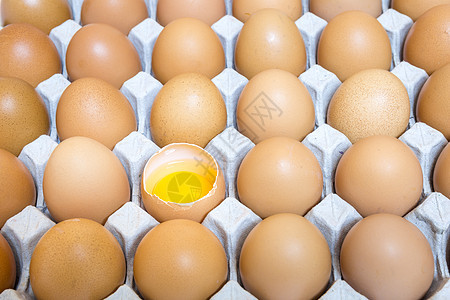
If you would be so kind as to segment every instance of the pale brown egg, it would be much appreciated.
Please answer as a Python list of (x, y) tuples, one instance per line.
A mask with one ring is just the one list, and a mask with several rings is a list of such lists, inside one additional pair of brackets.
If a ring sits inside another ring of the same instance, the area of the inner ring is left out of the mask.
[(16, 77), (26, 81), (35, 87), (41, 82), (49, 78), (53, 75), (62, 71), (62, 67), (59, 55), (55, 46), (49, 37), (45, 33), (31, 25), (27, 24), (11, 24), (0, 30), (0, 57), (3, 57), (0, 61), (0, 77)]
[(116, 144), (132, 132), (137, 129), (136, 118), (132, 106), (124, 95), (116, 88), (105, 81), (100, 79), (87, 77), (75, 81), (65, 89), (58, 103), (56, 114), (56, 125), (59, 138), (62, 140), (75, 136), (85, 136), (99, 141), (112, 150)]
[(237, 72), (250, 79), (258, 73), (268, 69), (282, 69), (290, 72), (298, 77), (305, 70), (306, 64), (306, 53), (304, 41), (299, 30), (293, 21), (282, 12), (276, 9), (269, 8), (260, 10), (252, 15), (244, 25), (237, 39), (235, 51), (235, 64)]
[(428, 10), (436, 6), (443, 4), (450, 4), (450, 0), (429, 0), (425, 1), (421, 0), (391, 0), (391, 7), (399, 12), (408, 16), (414, 21), (415, 21), (424, 13)]
[(278, 136), (284, 136), (302, 141), (306, 135), (313, 131), (315, 122), (315, 113), (312, 99), (307, 89), (299, 79), (289, 72), (278, 69), (271, 69), (262, 72), (253, 77), (244, 88), (238, 100), (236, 115), (238, 128), (240, 132), (256, 143), (268, 138)]
[(450, 4), (440, 5), (430, 9), (420, 16), (410, 29), (406, 37), (403, 50), (403, 56), (404, 60), (418, 67), (423, 69), (430, 75), (436, 70), (450, 62)]
[(193, 72), (203, 74), (211, 79), (224, 70), (225, 66), (225, 56), (223, 48), (218, 36), (207, 24), (199, 20), (192, 18), (181, 18), (172, 22), (164, 28), (156, 40), (152, 56), (152, 70), (155, 76), (160, 82), (164, 84), (172, 78), (180, 74)]
[(40, 136), (49, 133), (49, 118), (46, 106), (40, 96), (30, 84), (20, 79), (7, 77), (5, 78), (0, 77), (0, 147), (7, 150), (17, 156), (19, 155), (25, 145), (29, 144)]
[(443, 133), (447, 140), (450, 140), (450, 81), (450, 63), (435, 71), (426, 81), (419, 94), (417, 102), (416, 111), (417, 120), (425, 123)]
[(293, 213), (304, 215), (315, 205), (320, 201), (323, 185), (322, 172), (319, 163), (314, 155), (308, 148), (298, 141), (287, 137), (274, 137), (262, 141), (247, 153), (240, 166), (237, 177), (237, 188), (240, 201), (262, 218), (279, 213)]
[(302, 5), (301, 0), (234, 0), (232, 4), (233, 16), (242, 22), (246, 22), (250, 16), (250, 15), (259, 10), (266, 8), (272, 8), (280, 10), (288, 16), (294, 21), (300, 18), (302, 14)]
[(410, 104), (408, 94), (406, 89), (402, 82), (393, 74), (385, 70), (373, 69), (361, 71), (355, 74), (349, 78), (337, 89), (330, 102), (327, 113), (327, 123), (347, 136), (348, 139), (353, 143), (365, 137), (376, 135), (386, 135), (395, 137), (399, 137), (406, 129), (409, 121), (410, 111)]
[(420, 230), (411, 223), (399, 216), (387, 214), (377, 214), (365, 218), (352, 227), (345, 238), (341, 249), (340, 262), (343, 278), (358, 292), (371, 299), (422, 299), (432, 283), (434, 271), (434, 262), (432, 250), (427, 240)]
[(8, 243), (4, 237), (0, 233), (0, 294), (5, 290), (14, 288), (16, 277), (16, 265), (13, 253)]
[(346, 151), (338, 163), (335, 176), (335, 185), (336, 193), (354, 207), (363, 217), (377, 213), (388, 213), (403, 216), (416, 206), (420, 198), (423, 186), (423, 176), (420, 164), (413, 151), (401, 141), (393, 137), (387, 136), (371, 136), (358, 141)]
[(226, 14), (225, 0), (198, 0), (194, 1), (176, 0), (159, 0), (157, 4), (156, 15), (158, 22), (163, 26), (165, 26), (176, 19), (189, 17), (190, 18), (195, 18), (204, 22), (210, 26), (216, 22)]
[(95, 23), (101, 23), (111, 25), (119, 30), (127, 36), (131, 29), (147, 18), (149, 17), (147, 7), (144, 0), (84, 0), (81, 10), (81, 24), (84, 25)]
[(310, 0), (310, 11), (328, 22), (338, 15), (342, 13), (347, 11), (356, 10), (361, 11), (367, 13), (376, 18), (382, 13), (382, 1), (378, 0), (363, 0), (365, 1), (357, 0)]
[(36, 190), (32, 175), (25, 165), (16, 157), (12, 154), (5, 150), (0, 149), (0, 228), (2, 228), (6, 221), (23, 210), (26, 206), (35, 204), (36, 200)]
[(434, 190), (441, 193), (445, 196), (450, 199), (450, 144), (447, 144), (440, 154), (438, 159), (435, 164), (433, 176), (433, 182)]
[(228, 270), (227, 259), (223, 246), (215, 235), (203, 225), (190, 220), (172, 220), (160, 224), (147, 233), (140, 243), (136, 251), (134, 262), (134, 278), (140, 293), (146, 299), (208, 299), (220, 289), (226, 283)]
[(338, 15), (329, 22), (323, 31), (319, 41), (317, 54), (318, 64), (332, 72), (343, 82), (352, 75), (360, 71), (368, 69), (380, 69), (389, 70), (391, 65), (391, 45), (386, 31), (377, 19), (364, 12), (358, 11), (349, 11)]
[(184, 73), (173, 78), (163, 86), (157, 95), (153, 104), (150, 115), (150, 129), (153, 141), (161, 148), (171, 143), (190, 143), (205, 147), (209, 141), (225, 129), (226, 125), (227, 115), (225, 103), (219, 90), (209, 78), (204, 75), (196, 73)]
[(126, 267), (124, 255), (118, 241), (105, 227), (93, 221), (86, 219), (72, 219), (57, 224), (44, 234), (37, 244), (32, 255), (30, 265), (30, 281), (33, 292), (37, 299), (103, 299), (110, 295), (124, 282)]
[(213, 156), (203, 149), (194, 144), (171, 144), (163, 148), (149, 159), (144, 168), (141, 185), (142, 200), (147, 211), (156, 219), (161, 222), (173, 219), (189, 219), (201, 223), (208, 213), (223, 201), (225, 197), (225, 182), (222, 170)]
[(130, 200), (130, 187), (126, 172), (119, 159), (105, 145), (86, 137), (72, 137), (60, 143), (50, 156), (45, 169), (43, 180), (43, 188), (44, 198), (51, 215), (56, 222), (74, 218), (87, 218), (102, 224), (106, 222), (107, 218), (124, 204)]
[(264, 220), (253, 228), (243, 244), (240, 256), (239, 267), (242, 281), (245, 289), (259, 299), (316, 299), (321, 296), (329, 281), (331, 270), (331, 254), (326, 240), (322, 234), (313, 224), (303, 217), (287, 213), (274, 215)]
[(71, 9), (67, 0), (36, 0), (32, 1), (26, 0), (3, 0), (1, 3), (1, 15), (3, 26), (15, 23), (27, 23), (32, 25), (43, 31), (44, 33), (49, 34), (53, 28), (72, 18)]
[(142, 68), (139, 56), (131, 41), (121, 32), (115, 28), (105, 24), (90, 24), (85, 26), (75, 33), (70, 42), (67, 49), (66, 61), (68, 74), (72, 81), (85, 77), (94, 77), (102, 79), (108, 82), (119, 89), (125, 81), (136, 75)]

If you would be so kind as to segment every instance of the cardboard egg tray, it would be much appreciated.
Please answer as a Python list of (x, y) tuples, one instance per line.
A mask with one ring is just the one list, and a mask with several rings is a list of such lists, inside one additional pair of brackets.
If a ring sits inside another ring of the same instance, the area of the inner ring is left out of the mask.
[[(309, 1), (303, 1), (304, 13), (296, 22), (305, 42), (307, 53), (307, 70), (298, 77), (306, 85), (315, 105), (316, 117), (315, 130), (304, 139), (303, 143), (314, 153), (322, 168), (324, 181), (322, 201), (307, 213), (306, 218), (316, 225), (327, 239), (332, 255), (332, 271), (328, 287), (321, 299), (367, 299), (350, 287), (342, 278), (339, 262), (340, 247), (345, 236), (352, 226), (362, 218), (354, 208), (334, 193), (334, 174), (338, 161), (351, 144), (345, 136), (325, 123), (326, 113), (329, 101), (341, 83), (335, 75), (316, 64), (317, 43), (327, 22), (308, 12)], [(140, 182), (145, 162), (160, 149), (152, 142), (149, 127), (149, 117), (154, 98), (162, 86), (151, 74), (151, 54), (156, 39), (163, 28), (155, 20), (157, 0), (146, 0), (150, 17), (131, 30), (129, 37), (138, 50), (144, 70), (123, 84), (121, 90), (131, 103), (137, 117), (138, 129), (118, 143), (113, 151), (125, 167), (131, 187), (131, 201), (110, 216), (105, 225), (119, 241), (127, 261), (127, 274), (125, 283), (107, 299), (140, 299), (133, 277), (133, 259), (137, 246), (146, 233), (159, 223), (146, 212), (141, 201)], [(226, 69), (213, 79), (225, 101), (228, 115), (227, 128), (206, 146), (206, 150), (214, 156), (223, 170), (227, 187), (227, 198), (207, 215), (203, 224), (215, 233), (224, 246), (229, 264), (228, 283), (211, 299), (256, 299), (241, 286), (238, 263), (241, 247), (247, 235), (262, 219), (239, 201), (236, 185), (237, 171), (242, 160), (254, 144), (237, 131), (235, 110), (240, 93), (248, 80), (234, 70), (233, 55), (236, 40), (243, 24), (231, 15), (231, 0), (226, 0), (227, 14), (212, 26), (222, 42), (226, 56)], [(383, 1), (383, 13), (378, 19), (388, 33), (392, 47), (392, 73), (399, 77), (408, 91), (412, 109), (408, 130), (399, 138), (414, 151), (422, 167), (424, 179), (423, 192), (418, 206), (404, 217), (418, 227), (427, 238), (433, 250), (435, 261), (435, 271), (433, 283), (426, 296), (427, 299), (450, 299), (450, 274), (446, 258), (450, 232), (450, 201), (440, 193), (433, 192), (432, 173), (437, 158), (447, 142), (444, 135), (425, 124), (415, 122), (414, 109), (417, 96), (422, 86), (428, 77), (426, 72), (401, 60), (401, 50), (406, 34), (413, 23), (410, 18), (389, 8), (389, 1)], [(33, 294), (29, 281), (29, 264), (34, 247), (45, 232), (54, 225), (43, 198), (42, 182), (46, 162), (58, 143), (55, 121), (56, 107), (62, 93), (69, 84), (65, 67), (63, 73), (55, 75), (40, 84), (37, 88), (47, 107), (51, 118), (51, 130), (49, 135), (43, 135), (25, 147), (19, 157), (31, 171), (37, 188), (37, 206), (28, 206), (20, 213), (8, 220), (1, 231), (12, 247), (16, 260), (18, 272), (15, 290), (7, 290), (0, 294), (0, 299), (33, 299)], [(70, 20), (53, 29), (50, 35), (62, 58), (63, 64), (68, 43), (75, 32), (81, 28), (79, 24), (82, 0), (70, 0), (75, 20)]]

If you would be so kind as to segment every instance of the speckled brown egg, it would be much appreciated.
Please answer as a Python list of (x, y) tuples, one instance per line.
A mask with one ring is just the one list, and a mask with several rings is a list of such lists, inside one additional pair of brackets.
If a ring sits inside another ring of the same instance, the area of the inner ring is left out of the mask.
[(447, 144), (440, 154), (434, 168), (433, 178), (433, 182), (434, 190), (441, 193), (445, 196), (450, 199), (450, 144)]
[(211, 79), (224, 70), (225, 66), (225, 56), (223, 48), (218, 36), (207, 24), (197, 19), (191, 18), (181, 18), (172, 22), (164, 28), (156, 40), (152, 56), (152, 70), (155, 76), (160, 82), (164, 84), (169, 80), (177, 75), (193, 72), (203, 74)]
[(16, 23), (27, 23), (32, 25), (43, 31), (44, 33), (49, 34), (52, 29), (67, 20), (72, 18), (71, 9), (67, 0), (36, 0), (32, 1), (26, 0), (3, 0), (1, 3), (1, 16), (3, 25), (6, 25)]
[(40, 96), (30, 84), (18, 78), (0, 78), (0, 147), (7, 150), (17, 156), (19, 155), (25, 145), (29, 144), (41, 135), (48, 134), (49, 130), (49, 116), (45, 104)]
[(378, 20), (365, 12), (357, 11), (349, 11), (338, 15), (328, 23), (322, 33), (319, 41), (317, 54), (318, 64), (335, 74), (341, 81), (345, 81), (349, 77), (359, 71), (376, 68), (379, 69), (389, 70), (391, 65), (391, 46), (387, 33)]
[(310, 0), (310, 11), (328, 22), (338, 15), (342, 13), (347, 11), (356, 10), (361, 11), (367, 13), (376, 18), (382, 13), (382, 1), (378, 0), (367, 0), (363, 1), (359, 0)]
[(414, 21), (415, 21), (424, 13), (428, 10), (436, 6), (444, 4), (450, 4), (450, 0), (429, 0), (425, 1), (421, 0), (391, 0), (391, 7), (399, 12), (408, 16)]
[(421, 90), (418, 97), (416, 111), (417, 120), (425, 123), (443, 133), (447, 140), (450, 140), (450, 84), (450, 63), (435, 71), (427, 80)]
[(16, 278), (16, 265), (13, 253), (8, 243), (4, 237), (0, 233), (0, 295), (4, 290), (13, 288)]
[(36, 191), (34, 182), (32, 176), (26, 166), (15, 156), (4, 149), (0, 149), (0, 229), (4, 225), (7, 220), (22, 211), (26, 206), (35, 204), (36, 200)]
[(406, 37), (403, 50), (403, 56), (404, 60), (418, 67), (423, 69), (430, 75), (436, 70), (450, 62), (450, 4), (435, 6), (420, 16), (410, 29)]
[(410, 113), (410, 104), (408, 94), (406, 89), (402, 82), (393, 74), (385, 70), (372, 69), (362, 71), (355, 74), (346, 80), (337, 90), (333, 96), (329, 105), (327, 115), (327, 123), (347, 136), (353, 144), (360, 139), (368, 136), (377, 135), (385, 135), (398, 137), (405, 131), (408, 124)]
[(92, 139), (85, 137), (71, 137), (60, 143), (50, 156), (45, 169), (43, 179), (43, 188), (44, 198), (52, 218), (58, 222), (72, 218), (86, 218), (104, 224), (109, 216), (130, 200), (130, 187), (127, 175), (119, 159), (104, 145)]
[(163, 26), (165, 26), (176, 19), (189, 17), (198, 19), (210, 26), (216, 22), (226, 14), (225, 0), (198, 0), (194, 1), (176, 0), (159, 0), (157, 4), (156, 15), (158, 22)]
[(40, 30), (29, 24), (11, 24), (0, 30), (0, 57), (3, 57), (0, 61), (0, 76), (5, 77), (17, 77), (26, 81), (35, 87), (41, 82), (47, 79), (53, 75), (61, 72), (62, 68), (59, 55), (55, 46), (48, 36)]
[(172, 220), (160, 224), (147, 233), (138, 246), (134, 261), (134, 278), (139, 291), (145, 299), (208, 299), (224, 285), (227, 279), (228, 268), (226, 255), (222, 245), (216, 236), (204, 226), (191, 220)]
[(302, 5), (301, 0), (234, 0), (232, 4), (233, 16), (242, 22), (246, 22), (250, 16), (252, 14), (259, 10), (266, 8), (272, 8), (280, 10), (288, 16), (294, 21), (300, 18), (302, 14)]
[(115, 87), (103, 80), (95, 78), (83, 78), (75, 81), (65, 89), (58, 104), (56, 114), (56, 125), (59, 138), (62, 140), (75, 136), (85, 136), (97, 140), (112, 150), (117, 143), (137, 128), (136, 118), (132, 107), (126, 97)]
[(305, 70), (306, 64), (306, 52), (304, 42), (299, 30), (293, 20), (277, 9), (268, 8), (260, 10), (252, 15), (244, 25), (237, 39), (235, 51), (235, 64), (237, 72), (250, 79), (258, 73), (268, 69), (282, 69), (290, 72), (298, 77)]
[(94, 77), (102, 79), (108, 82), (119, 89), (125, 81), (134, 76), (142, 70), (139, 55), (130, 40), (121, 32), (115, 28), (105, 24), (90, 24), (85, 26), (75, 33), (70, 42), (67, 49), (66, 61), (69, 78), (73, 81), (85, 77)]
[(110, 295), (124, 282), (126, 268), (124, 255), (118, 241), (108, 230), (101, 225), (93, 221), (85, 219), (72, 219), (57, 224), (44, 234), (36, 246), (31, 257), (30, 270), (30, 281), (33, 292), (37, 299), (103, 299)]
[(219, 90), (209, 78), (201, 74), (191, 73), (186, 73), (175, 77), (165, 84), (159, 92), (156, 97), (151, 110), (150, 119), (150, 129), (153, 141), (160, 147), (173, 143), (190, 143), (205, 147), (209, 141), (225, 129), (227, 120), (227, 114), (224, 101)]
[(110, 25), (120, 30), (123, 34), (128, 35), (131, 29), (147, 18), (149, 17), (147, 7), (144, 0), (85, 0), (82, 5), (81, 12), (81, 24), (83, 25), (95, 23), (101, 23)]

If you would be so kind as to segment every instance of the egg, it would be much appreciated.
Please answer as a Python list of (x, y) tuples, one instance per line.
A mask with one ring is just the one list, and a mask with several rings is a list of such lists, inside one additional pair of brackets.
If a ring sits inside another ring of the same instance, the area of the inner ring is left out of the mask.
[(401, 13), (410, 17), (414, 22), (424, 13), (428, 10), (436, 6), (443, 4), (450, 4), (450, 0), (429, 0), (425, 1), (421, 0), (391, 0), (391, 7)]
[(222, 170), (212, 155), (203, 149), (195, 145), (178, 143), (166, 146), (151, 157), (146, 164), (142, 175), (141, 190), (142, 200), (146, 210), (156, 219), (161, 222), (173, 219), (189, 219), (201, 223), (208, 213), (223, 201), (225, 197), (225, 182)]
[(344, 154), (337, 165), (335, 177), (335, 185), (336, 193), (354, 207), (363, 217), (377, 213), (389, 213), (402, 216), (415, 207), (419, 200), (423, 186), (423, 173), (419, 162), (413, 151), (401, 141), (393, 137), (387, 136), (372, 136), (360, 140), (350, 147)]
[(434, 169), (433, 178), (433, 182), (434, 190), (441, 193), (445, 196), (450, 199), (450, 175), (449, 177), (450, 171), (450, 144), (447, 144), (440, 154), (436, 162)]
[(94, 77), (102, 79), (110, 83), (118, 89), (122, 86), (124, 82), (137, 74), (142, 68), (139, 56), (131, 41), (121, 32), (115, 28), (105, 24), (90, 24), (83, 27), (75, 33), (68, 45), (66, 59), (67, 70), (70, 80), (74, 81), (84, 77)]
[(131, 29), (149, 17), (147, 7), (144, 0), (123, 0), (119, 1), (115, 0), (84, 0), (81, 9), (81, 24), (84, 25), (95, 23), (101, 23), (111, 25), (119, 30), (127, 36)]
[(126, 267), (124, 255), (118, 241), (105, 227), (93, 221), (85, 219), (70, 219), (55, 225), (44, 234), (37, 244), (31, 256), (30, 269), (30, 281), (33, 292), (37, 299), (104, 299), (115, 291), (118, 287), (124, 283)]
[(245, 240), (240, 254), (239, 267), (241, 278), (245, 289), (259, 299), (317, 299), (325, 289), (329, 281), (331, 270), (331, 255), (327, 242), (320, 231), (304, 217), (287, 213), (274, 215), (265, 219), (253, 228)]
[(16, 265), (13, 253), (8, 243), (4, 237), (0, 233), (0, 275), (1, 273), (0, 280), (0, 294), (5, 290), (14, 288), (16, 277)]
[(168, 81), (156, 95), (150, 114), (150, 129), (153, 141), (161, 148), (171, 143), (190, 143), (205, 147), (209, 141), (225, 129), (227, 120), (227, 115), (225, 103), (219, 90), (209, 78), (204, 75), (197, 73), (186, 73), (177, 76)]
[(318, 64), (332, 72), (343, 82), (352, 75), (362, 70), (378, 68), (379, 69), (389, 70), (391, 65), (391, 46), (387, 33), (378, 20), (365, 12), (357, 11), (349, 11), (338, 15), (329, 22), (323, 31), (320, 38), (318, 46), (317, 55)]
[(282, 69), (290, 72), (298, 77), (305, 70), (306, 64), (306, 52), (304, 42), (299, 30), (292, 19), (279, 10), (275, 9), (267, 8), (258, 11), (250, 16), (242, 28), (237, 39), (235, 49), (235, 67), (238, 72), (249, 79), (250, 79), (260, 72), (269, 69)]
[(302, 5), (301, 0), (266, 0), (261, 1), (251, 0), (233, 0), (232, 6), (233, 16), (242, 22), (246, 22), (250, 16), (250, 15), (259, 10), (266, 8), (272, 8), (280, 10), (288, 16), (294, 21), (300, 18), (302, 14)]
[(436, 70), (450, 62), (450, 57), (448, 54), (450, 51), (450, 4), (433, 7), (420, 16), (410, 29), (406, 37), (403, 50), (403, 59), (415, 66), (424, 69), (430, 75)]
[(0, 30), (0, 57), (3, 57), (0, 61), (0, 77), (16, 77), (25, 80), (35, 88), (41, 82), (49, 78), (53, 75), (62, 71), (62, 67), (59, 55), (55, 46), (49, 37), (45, 33), (31, 25), (27, 24), (11, 24)]
[(177, 19), (186, 17), (195, 18), (204, 22), (210, 26), (226, 15), (225, 0), (198, 0), (194, 1), (174, 0), (159, 0), (157, 4), (156, 15), (158, 21), (162, 26), (166, 26), (171, 22)]
[(276, 69), (271, 69), (262, 72), (253, 77), (244, 88), (239, 98), (236, 111), (237, 123), (239, 131), (256, 143), (268, 138), (278, 136), (284, 136), (299, 140), (303, 140), (306, 135), (313, 131), (315, 122), (315, 114), (312, 99), (307, 89), (299, 79), (291, 73), (287, 71)]
[(196, 222), (188, 220), (171, 220), (158, 225), (146, 234), (137, 248), (134, 261), (134, 279), (141, 295), (146, 299), (208, 299), (224, 285), (227, 279), (228, 268), (226, 255), (222, 245), (216, 236), (204, 226)]
[(419, 94), (417, 102), (416, 111), (417, 120), (425, 123), (443, 133), (447, 140), (450, 140), (450, 88), (449, 84), (450, 80), (450, 63), (435, 71), (428, 79), (423, 86)]
[(124, 204), (130, 200), (130, 187), (126, 172), (118, 158), (105, 145), (86, 137), (73, 137), (65, 140), (59, 144), (50, 156), (45, 169), (43, 179), (43, 188), (44, 198), (52, 218), (57, 222), (73, 218), (87, 218), (102, 224), (106, 222), (107, 218)]
[(358, 72), (347, 79), (336, 91), (329, 104), (327, 114), (327, 123), (347, 136), (347, 137), (353, 144), (362, 138), (374, 135), (386, 135), (395, 137), (399, 137), (406, 129), (409, 121), (410, 111), (410, 104), (408, 94), (406, 89), (402, 82), (393, 74), (385, 70), (375, 69), (371, 69)]
[(344, 12), (355, 10), (364, 12), (376, 18), (382, 13), (382, 1), (378, 0), (367, 0), (363, 1), (357, 0), (310, 0), (310, 12), (313, 13), (328, 22), (338, 15)]
[(71, 9), (67, 0), (36, 0), (32, 1), (26, 0), (3, 0), (1, 3), (1, 17), (3, 26), (15, 23), (28, 23), (43, 31), (44, 33), (49, 34), (53, 28), (72, 18)]
[(207, 24), (199, 20), (192, 18), (181, 18), (172, 22), (164, 28), (158, 37), (155, 43), (152, 55), (152, 70), (154, 75), (160, 82), (164, 84), (172, 78), (183, 73), (189, 73), (193, 72), (203, 74), (211, 79), (224, 70), (225, 66), (225, 56), (223, 48), (218, 36)]
[(340, 262), (343, 278), (358, 292), (370, 299), (422, 299), (432, 283), (434, 271), (434, 262), (432, 250), (427, 240), (420, 230), (408, 221), (396, 215), (384, 214), (377, 214), (365, 218), (353, 226), (346, 236), (343, 242), (340, 255)]
[(0, 77), (0, 147), (18, 156), (22, 150), (24, 146), (30, 143), (42, 135), (48, 134), (50, 129), (48, 111), (41, 97), (31, 85), (25, 81), (17, 78), (4, 77)]
[(76, 80), (66, 88), (61, 97), (58, 104), (56, 114), (56, 125), (59, 138), (62, 140), (75, 136), (85, 136), (97, 140), (112, 150), (117, 143), (129, 134), (137, 129), (136, 118), (132, 107), (125, 96), (116, 88), (105, 81), (100, 79), (87, 77)]
[[(0, 228), (2, 228), (6, 221), (23, 210), (27, 205), (35, 205), (36, 199), (36, 190), (33, 178), (26, 166), (15, 156), (4, 149), (0, 149)], [(0, 285), (0, 291), (1, 289), (1, 283)]]
[(320, 201), (323, 185), (322, 172), (319, 163), (314, 155), (308, 148), (298, 141), (287, 137), (274, 137), (262, 141), (249, 151), (240, 165), (237, 176), (237, 188), (240, 201), (262, 218), (279, 213), (292, 213), (304, 215), (315, 205)]

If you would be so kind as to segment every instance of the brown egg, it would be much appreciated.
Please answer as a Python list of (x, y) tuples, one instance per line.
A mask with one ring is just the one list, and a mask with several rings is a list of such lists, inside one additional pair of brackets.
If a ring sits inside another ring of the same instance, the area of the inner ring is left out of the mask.
[(8, 243), (4, 237), (0, 233), (0, 294), (7, 289), (14, 288), (16, 277), (16, 265), (13, 253)]
[(351, 11), (340, 14), (329, 22), (323, 31), (319, 40), (317, 56), (318, 62), (324, 68), (332, 72), (342, 81), (344, 81), (357, 72), (368, 69), (380, 69), (389, 70), (391, 65), (391, 46), (387, 33), (378, 20), (366, 13), (359, 11)]
[(428, 10), (436, 6), (443, 4), (450, 4), (450, 0), (429, 0), (425, 1), (421, 0), (391, 0), (391, 7), (399, 12), (408, 16), (415, 21), (424, 13)]
[(260, 10), (252, 15), (244, 25), (237, 39), (235, 51), (235, 63), (237, 71), (249, 79), (250, 79), (258, 73), (265, 70), (274, 68), (286, 70), (297, 76), (298, 76), (305, 70), (306, 64), (306, 52), (304, 42), (299, 30), (293, 21), (282, 12), (276, 9), (269, 8)]
[(59, 138), (62, 140), (75, 136), (85, 136), (97, 140), (112, 150), (117, 143), (137, 128), (136, 118), (132, 107), (126, 97), (116, 88), (105, 81), (95, 78), (83, 78), (75, 81), (65, 89), (61, 97), (56, 112), (56, 125)]
[(157, 95), (153, 104), (150, 117), (150, 129), (153, 141), (160, 147), (166, 146), (171, 143), (190, 143), (205, 147), (209, 141), (225, 129), (226, 125), (227, 115), (225, 104), (220, 92), (213, 82), (205, 76), (201, 74), (191, 73), (184, 73), (173, 78), (163, 86)]
[(319, 163), (314, 155), (308, 148), (298, 141), (287, 137), (274, 137), (261, 142), (248, 152), (240, 165), (237, 177), (237, 187), (240, 201), (262, 218), (279, 213), (293, 213), (304, 215), (315, 205), (320, 201), (323, 184), (322, 172)]
[(0, 78), (0, 147), (7, 150), (17, 156), (19, 155), (23, 147), (36, 139), (41, 135), (49, 134), (49, 116), (45, 104), (40, 96), (30, 84), (18, 78)]
[(335, 176), (335, 187), (337, 194), (353, 206), (363, 217), (377, 213), (388, 213), (402, 216), (414, 208), (419, 200), (423, 186), (423, 175), (419, 161), (411, 149), (398, 139), (388, 136), (371, 136), (358, 141), (345, 152), (338, 164)]
[(70, 6), (67, 0), (36, 0), (32, 1), (26, 0), (3, 0), (1, 3), (1, 14), (3, 26), (6, 25), (16, 23), (27, 23), (32, 25), (43, 31), (44, 33), (49, 34), (52, 29), (67, 20), (72, 18)]
[(410, 111), (410, 104), (408, 94), (406, 89), (402, 82), (393, 74), (385, 70), (372, 69), (362, 71), (355, 74), (349, 78), (337, 89), (330, 102), (327, 113), (327, 123), (347, 136), (352, 143), (354, 143), (362, 138), (374, 135), (386, 135), (395, 137), (399, 137), (406, 129), (409, 121)]
[(432, 250), (427, 240), (420, 230), (408, 221), (396, 215), (384, 214), (376, 214), (363, 219), (350, 230), (345, 238), (341, 249), (340, 262), (342, 274), (345, 280), (357, 291), (370, 299), (422, 299), (432, 283), (434, 271), (434, 263)]
[(78, 217), (90, 219), (102, 224), (106, 222), (107, 218), (124, 204), (130, 200), (130, 188), (126, 172), (118, 158), (105, 145), (86, 137), (72, 137), (60, 143), (50, 156), (45, 169), (43, 180), (43, 188), (44, 198), (51, 215), (56, 222)]
[(60, 73), (62, 68), (59, 55), (55, 46), (48, 36), (44, 33), (31, 25), (27, 24), (11, 24), (0, 30), (0, 57), (3, 57), (0, 61), (0, 77), (17, 77), (26, 81), (35, 87), (41, 82), (47, 79), (56, 73)]
[(444, 148), (439, 157), (434, 168), (433, 181), (434, 190), (441, 193), (445, 196), (450, 199), (450, 144), (446, 144), (448, 145)]
[(199, 223), (188, 220), (172, 220), (160, 224), (147, 233), (138, 246), (134, 261), (134, 278), (140, 293), (146, 299), (208, 299), (224, 285), (227, 279), (228, 268), (226, 255), (222, 245), (216, 236), (208, 229)]
[(117, 29), (108, 25), (102, 24), (90, 24), (85, 26), (75, 33), (68, 46), (67, 51), (66, 60), (68, 75), (72, 81), (85, 77), (94, 77), (102, 79), (108, 82), (119, 89), (125, 81), (134, 76), (142, 70), (139, 55), (130, 40), (121, 32)]
[(119, 1), (115, 0), (84, 0), (81, 10), (81, 24), (84, 25), (95, 23), (100, 23), (107, 24), (116, 28), (127, 36), (130, 30), (144, 20), (149, 17), (147, 7), (144, 0), (123, 0)]
[(102, 299), (110, 295), (124, 282), (126, 268), (124, 255), (118, 241), (107, 229), (95, 222), (85, 219), (72, 219), (57, 224), (44, 234), (36, 246), (31, 257), (30, 270), (30, 281), (33, 292), (37, 299)]
[(256, 143), (268, 138), (278, 136), (285, 136), (302, 141), (306, 135), (313, 131), (315, 122), (315, 113), (312, 99), (308, 91), (301, 81), (295, 76), (289, 72), (277, 69), (271, 69), (259, 73), (249, 81), (241, 93), (237, 106), (237, 123), (239, 131)]
[(450, 63), (434, 72), (428, 79), (422, 88), (417, 101), (416, 113), (418, 121), (423, 122), (443, 133), (447, 140), (450, 140), (450, 84), (449, 86), (450, 78)]
[(233, 16), (242, 22), (246, 22), (250, 16), (250, 15), (259, 10), (266, 8), (272, 8), (280, 10), (288, 16), (294, 21), (300, 18), (302, 14), (302, 5), (301, 0), (249, 0), (234, 0), (232, 4)]
[(226, 14), (225, 0), (198, 0), (194, 1), (176, 0), (159, 0), (157, 4), (156, 16), (159, 23), (164, 26), (177, 19), (186, 17), (195, 18), (204, 22), (210, 26), (216, 22)]
[(215, 32), (205, 23), (199, 20), (192, 18), (181, 18), (172, 22), (164, 28), (156, 40), (152, 56), (152, 70), (155, 76), (160, 82), (164, 84), (172, 78), (180, 74), (193, 72), (203, 74), (211, 79), (224, 70), (225, 66), (225, 54), (221, 43)]
[(338, 15), (342, 13), (347, 11), (356, 10), (364, 12), (371, 15), (375, 18), (379, 16), (382, 12), (382, 1), (378, 0), (367, 0), (363, 1), (357, 0), (310, 0), (310, 11), (328, 22)]
[(429, 10), (418, 18), (409, 31), (406, 37), (403, 50), (403, 56), (404, 60), (418, 67), (423, 69), (430, 75), (436, 70), (450, 62), (450, 57), (448, 54), (450, 51), (450, 4), (437, 6)]
[[(27, 205), (35, 205), (36, 195), (35, 185), (32, 176), (27, 168), (17, 157), (5, 150), (0, 149), (0, 228), (2, 228), (6, 221), (23, 210)], [(0, 285), (0, 291), (1, 289), (1, 283)]]
[(242, 247), (239, 264), (241, 278), (245, 289), (259, 299), (316, 299), (322, 294), (328, 283), (331, 271), (331, 255), (327, 242), (319, 230), (305, 218), (294, 214), (278, 214), (267, 218), (257, 225), (249, 234)]

